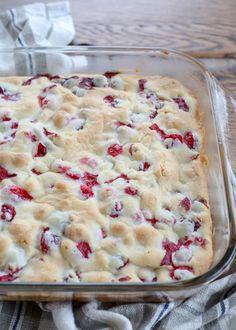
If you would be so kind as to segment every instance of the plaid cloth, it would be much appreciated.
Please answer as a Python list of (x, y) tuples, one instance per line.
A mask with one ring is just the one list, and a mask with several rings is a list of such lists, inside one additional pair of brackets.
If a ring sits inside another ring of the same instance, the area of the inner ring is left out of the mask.
[[(0, 302), (0, 330), (57, 330), (74, 330), (78, 329), (87, 330), (101, 329), (132, 330), (166, 329), (177, 330), (212, 329), (217, 330), (236, 329), (236, 263), (234, 263), (228, 275), (212, 283), (187, 300), (160, 304), (143, 303), (129, 304), (100, 303), (95, 301), (83, 305), (76, 303), (47, 303), (25, 302)], [(0, 15), (0, 47), (26, 46), (59, 46), (67, 45), (74, 38), (74, 28), (68, 1), (48, 4), (37, 3), (8, 10)], [(8, 53), (5, 60), (0, 54), (0, 74), (31, 74), (47, 71), (48, 66), (52, 74), (63, 74), (63, 70), (73, 72), (79, 71), (80, 67), (86, 65), (86, 59), (82, 56), (74, 63), (65, 56), (56, 54), (48, 58), (44, 53), (33, 58), (28, 55), (16, 58), (10, 58)], [(232, 174), (233, 184), (236, 192), (235, 176)]]

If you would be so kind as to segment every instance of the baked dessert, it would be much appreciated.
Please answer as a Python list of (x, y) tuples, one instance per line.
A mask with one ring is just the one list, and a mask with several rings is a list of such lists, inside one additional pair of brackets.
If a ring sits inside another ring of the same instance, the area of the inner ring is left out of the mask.
[(189, 279), (206, 271), (210, 266), (212, 258), (212, 226), (204, 167), (207, 162), (203, 149), (203, 133), (197, 101), (193, 94), (178, 81), (167, 77), (130, 75), (107, 71), (104, 75), (75, 75), (67, 78), (45, 74), (32, 77), (9, 77), (0, 79), (0, 227), (0, 281), (37, 282), (165, 282)]

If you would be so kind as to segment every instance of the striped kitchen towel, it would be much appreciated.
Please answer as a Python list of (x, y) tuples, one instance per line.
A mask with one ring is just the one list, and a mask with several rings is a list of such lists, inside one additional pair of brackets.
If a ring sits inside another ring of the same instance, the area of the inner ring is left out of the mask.
[[(13, 9), (9, 9), (0, 14), (0, 49), (4, 51), (4, 48), (10, 49), (14, 47), (47, 47), (66, 46), (74, 39), (75, 31), (73, 21), (71, 14), (69, 1), (42, 4), (44, 3), (36, 3), (18, 7)], [(69, 57), (59, 53), (54, 52), (48, 53), (44, 52), (33, 54), (27, 53), (23, 53), (16, 55), (12, 52), (0, 53), (0, 75), (33, 75), (37, 73), (44, 73), (50, 68), (51, 74), (61, 74), (78, 71), (80, 67), (86, 65), (86, 59), (82, 56), (74, 62), (74, 57)]]
[(61, 46), (68, 45), (74, 37), (75, 33), (73, 22), (71, 15), (69, 2), (55, 2), (46, 4), (38, 3), (22, 6), (12, 9), (10, 9), (0, 14), (0, 48), (4, 47), (41, 46)]

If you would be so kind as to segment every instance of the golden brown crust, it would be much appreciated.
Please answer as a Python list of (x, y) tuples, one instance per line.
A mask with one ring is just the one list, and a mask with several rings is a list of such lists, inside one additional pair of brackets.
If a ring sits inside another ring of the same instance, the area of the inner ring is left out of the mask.
[(207, 189), (203, 165), (207, 165), (207, 158), (203, 150), (204, 129), (201, 123), (201, 115), (195, 96), (178, 81), (166, 77), (117, 74), (110, 78), (101, 75), (81, 76), (70, 78), (55, 78), (50, 81), (46, 76), (32, 79), (17, 77), (1, 78), (0, 85), (3, 91), (0, 95), (0, 151), (1, 195), (0, 270), (12, 281), (65, 282), (156, 281), (160, 282), (182, 280), (201, 274), (210, 267), (212, 258), (212, 228)]

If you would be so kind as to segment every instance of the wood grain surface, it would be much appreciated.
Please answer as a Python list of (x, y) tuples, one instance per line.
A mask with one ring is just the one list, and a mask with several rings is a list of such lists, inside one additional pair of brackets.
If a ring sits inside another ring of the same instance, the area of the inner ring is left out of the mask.
[(172, 24), (160, 23), (152, 24), (148, 23), (123, 25), (125, 24), (111, 24), (91, 23), (87, 24), (75, 22), (76, 31), (78, 36), (76, 42), (89, 43), (95, 45), (130, 46), (153, 46), (176, 49), (184, 51), (194, 56), (201, 57), (217, 58), (226, 57), (236, 57), (236, 27), (234, 26), (220, 24), (209, 26), (205, 24), (170, 23)]
[[(236, 58), (236, 0), (213, 0), (209, 1), (203, 0), (86, 0), (70, 0), (72, 15), (75, 23), (76, 33), (76, 42), (98, 45), (131, 46), (152, 46), (168, 48), (172, 48), (185, 51), (195, 56), (205, 58)], [(0, 10), (5, 10), (8, 8), (32, 2), (32, 0), (9, 0), (7, 1), (0, 1)], [(42, 0), (45, 4), (48, 0)]]
[[(156, 24), (160, 22), (168, 24), (171, 23), (188, 24), (192, 23), (207, 24), (221, 24), (236, 25), (235, 16), (235, 8), (236, 4), (235, 0), (149, 0), (69, 0), (72, 9), (72, 13), (74, 20), (83, 23), (115, 24), (120, 23), (127, 25), (131, 23), (138, 23), (143, 24), (152, 23)], [(34, 2), (33, 0), (7, 0), (9, 1), (0, 0), (0, 9), (2, 10)], [(59, 0), (39, 0), (37, 2), (56, 2)]]
[[(171, 48), (185, 52), (200, 59), (217, 78), (223, 87), (227, 89), (236, 96), (236, 0), (121, 0), (70, 0), (72, 14), (76, 32), (74, 44), (83, 43), (95, 45), (120, 46), (145, 46)], [(231, 129), (230, 137), (234, 168), (236, 172), (236, 135), (236, 113), (231, 113), (230, 121)], [(10, 0), (6, 1), (0, 0), (0, 11), (24, 4), (32, 3), (32, 0)], [(59, 0), (40, 0), (40, 2), (54, 2)]]

